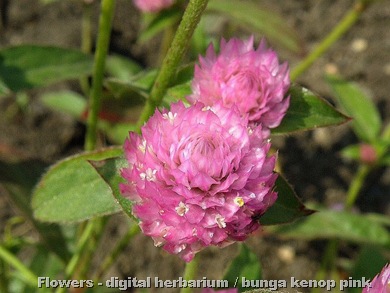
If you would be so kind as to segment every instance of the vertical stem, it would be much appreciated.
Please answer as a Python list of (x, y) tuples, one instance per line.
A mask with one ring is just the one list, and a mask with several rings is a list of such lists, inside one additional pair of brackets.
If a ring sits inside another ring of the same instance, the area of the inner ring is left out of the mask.
[(362, 165), (360, 166), (359, 166), (358, 170), (354, 178), (349, 187), (345, 203), (345, 208), (347, 209), (351, 208), (354, 204), (364, 183), (365, 179), (371, 170), (371, 167), (368, 165)]
[(315, 49), (301, 62), (292, 70), (290, 75), (292, 80), (294, 80), (310, 67), (314, 62), (316, 60), (324, 54), (329, 48), (332, 45), (354, 25), (368, 5), (370, 1), (363, 1), (361, 0), (355, 3), (355, 4), (344, 17)]
[[(184, 278), (186, 281), (193, 280), (195, 279), (197, 275), (198, 263), (196, 256), (191, 262), (187, 263), (186, 264), (185, 270), (184, 273)], [(180, 291), (180, 293), (190, 293), (194, 290), (191, 288), (187, 287), (183, 287)]]
[(155, 108), (159, 106), (166, 91), (170, 83), (175, 76), (179, 64), (190, 42), (191, 37), (200, 19), (201, 15), (206, 7), (209, 0), (190, 0), (175, 35), (171, 45), (165, 57), (158, 75), (151, 91), (150, 96), (147, 100), (146, 104), (137, 123), (137, 129), (139, 130), (145, 121), (152, 115), (155, 110)]
[[(81, 28), (81, 51), (87, 54), (90, 54), (92, 50), (92, 21), (91, 17), (92, 13), (92, 2), (90, 3), (84, 2), (83, 5), (83, 10)], [(82, 77), (80, 80), (80, 85), (84, 94), (89, 97), (89, 86), (88, 77)]]
[[(88, 151), (95, 149), (97, 138), (97, 128), (98, 114), (100, 110), (102, 89), (105, 65), (105, 61), (108, 53), (112, 24), (115, 7), (115, 0), (102, 0), (101, 7), (98, 36), (94, 61), (94, 66), (92, 80), (92, 88), (89, 101), (89, 110), (87, 122), (87, 130), (84, 149)], [(86, 252), (89, 242), (95, 239), (97, 233), (101, 232), (102, 222), (101, 218), (91, 220), (83, 227), (81, 235), (78, 241), (76, 251), (70, 261), (67, 265), (65, 273), (66, 279), (71, 278), (74, 274), (82, 261), (84, 255), (89, 256)], [(87, 40), (84, 40), (83, 47), (85, 50), (90, 45)], [(67, 290), (63, 288), (57, 288), (56, 293), (64, 292)], [(81, 270), (85, 270), (85, 266), (81, 266)], [(87, 14), (83, 16), (87, 19)], [(88, 28), (84, 28), (84, 33)]]
[(95, 54), (92, 87), (89, 102), (89, 110), (87, 122), (87, 130), (85, 144), (85, 150), (92, 150), (95, 148), (97, 139), (97, 128), (98, 114), (100, 110), (103, 79), (104, 76), (105, 62), (108, 51), (112, 25), (112, 21), (115, 8), (115, 0), (102, 0), (99, 24), (99, 29), (96, 50)]
[(122, 251), (129, 243), (129, 242), (135, 235), (139, 233), (139, 227), (137, 224), (133, 223), (126, 233), (122, 238), (117, 244), (110, 254), (106, 256), (104, 260), (101, 264), (94, 278), (94, 279), (99, 280), (115, 261), (118, 256)]
[(4, 247), (0, 245), (0, 258), (4, 260), (4, 262), (9, 264), (10, 265), (20, 273), (23, 278), (26, 282), (28, 284), (33, 287), (37, 286), (38, 277), (27, 267), (14, 255), (5, 248)]

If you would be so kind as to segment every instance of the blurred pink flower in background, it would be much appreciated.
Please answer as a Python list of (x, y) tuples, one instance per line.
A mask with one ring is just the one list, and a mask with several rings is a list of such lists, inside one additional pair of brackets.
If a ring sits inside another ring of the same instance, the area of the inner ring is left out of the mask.
[(277, 195), (273, 190), (277, 174), (273, 172), (275, 166), (276, 156), (267, 156), (271, 144), (264, 139), (261, 126), (249, 125), (247, 117), (242, 117), (236, 107), (226, 108), (219, 103), (210, 108), (199, 102), (187, 109), (181, 101), (171, 105), (170, 111), (157, 111), (142, 128), (142, 135), (131, 133), (124, 146), (128, 167), (122, 170), (122, 175), (128, 182), (120, 186), (122, 194), (133, 201), (133, 214), (140, 219), (140, 226), (144, 234), (152, 237), (156, 246), (161, 246), (170, 253), (177, 254), (187, 262), (191, 261), (195, 253), (210, 245), (225, 246), (237, 241), (244, 241), (249, 234), (259, 228), (258, 218), (275, 202)]
[(390, 293), (390, 264), (387, 264), (382, 270), (380, 274), (376, 275), (368, 287), (365, 287), (362, 292), (363, 293)]
[(137, 8), (144, 12), (151, 12), (155, 13), (160, 11), (171, 6), (176, 1), (174, 0), (133, 0), (133, 2)]
[(193, 94), (188, 97), (189, 102), (201, 101), (207, 106), (211, 106), (218, 101), (222, 99), (224, 106), (230, 107), (235, 104), (243, 115), (249, 113), (249, 121), (263, 124), (265, 132), (270, 128), (274, 128), (278, 126), (283, 118), (289, 105), (289, 97), (285, 97), (290, 85), (289, 72), (287, 63), (279, 64), (278, 57), (273, 50), (267, 49), (264, 39), (255, 51), (253, 37), (251, 37), (245, 41), (234, 38), (228, 41), (222, 40), (220, 53), (216, 55), (213, 45), (209, 46), (205, 57), (200, 57), (199, 61), (199, 65), (196, 65), (192, 86)]
[(215, 291), (214, 289), (206, 288), (205, 288), (200, 292), (203, 293), (238, 293), (238, 289), (236, 288), (232, 288), (219, 290)]

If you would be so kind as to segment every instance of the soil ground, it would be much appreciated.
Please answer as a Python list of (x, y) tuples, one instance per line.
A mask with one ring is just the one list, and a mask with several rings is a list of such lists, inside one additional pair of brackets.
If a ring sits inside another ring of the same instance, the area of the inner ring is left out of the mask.
[[(377, 105), (385, 122), (390, 122), (390, 9), (390, 1), (378, 1), (365, 11), (358, 23), (297, 81), (332, 102), (331, 94), (323, 78), (325, 70), (337, 71), (346, 79), (357, 82), (369, 92)], [(347, 125), (311, 131), (286, 137), (275, 137), (272, 142), (279, 151), (279, 161), (284, 174), (303, 201), (316, 201), (331, 205), (342, 202), (349, 183), (356, 169), (356, 164), (342, 160), (339, 155), (341, 148), (358, 141)], [(10, 157), (25, 160), (38, 160), (50, 164), (61, 158), (81, 150), (83, 144), (84, 126), (63, 114), (53, 112), (42, 105), (37, 98), (41, 91), (29, 91), (29, 103), (22, 109), (15, 107), (14, 96), (0, 99), (0, 160), (7, 161)], [(76, 48), (80, 47), (81, 4), (77, 1), (59, 1), (46, 6), (37, 0), (0, 0), (1, 18), (0, 47), (22, 44), (40, 44)], [(289, 279), (293, 276), (299, 279), (313, 279), (318, 266), (324, 243), (320, 242), (283, 241), (268, 235), (260, 236), (260, 231), (248, 242), (261, 259), (265, 279)], [(331, 1), (327, 0), (309, 1), (296, 0), (288, 1), (261, 1), (267, 8), (280, 13), (299, 34), (307, 51), (314, 47), (334, 26), (355, 2), (350, 0)], [(139, 234), (121, 256), (106, 277), (117, 276), (122, 280), (130, 276), (142, 279), (148, 276), (157, 276), (162, 279), (177, 279), (182, 273), (183, 263), (155, 248), (150, 240)], [(144, 45), (140, 45), (136, 42), (140, 27), (140, 16), (129, 0), (118, 0), (110, 51), (126, 55), (138, 61), (146, 67), (155, 66), (156, 57), (154, 53), (159, 37)], [(363, 211), (377, 212), (390, 215), (389, 187), (390, 183), (390, 169), (379, 169), (368, 180), (356, 207)], [(211, 248), (203, 252), (199, 271), (210, 279), (219, 279), (233, 252), (237, 251), (236, 245), (221, 250)], [(124, 215), (116, 215), (109, 222), (107, 234), (99, 251), (103, 252), (113, 245), (123, 231)], [(0, 222), (4, 223), (11, 217), (19, 213), (6, 198), (4, 189), (0, 188)], [(289, 54), (281, 49), (281, 58), (289, 61), (292, 68), (303, 57)], [(78, 83), (71, 82), (54, 86), (57, 88), (70, 88), (78, 90)], [(99, 9), (98, 3), (94, 3), (95, 31)], [(354, 256), (352, 251), (347, 257)]]

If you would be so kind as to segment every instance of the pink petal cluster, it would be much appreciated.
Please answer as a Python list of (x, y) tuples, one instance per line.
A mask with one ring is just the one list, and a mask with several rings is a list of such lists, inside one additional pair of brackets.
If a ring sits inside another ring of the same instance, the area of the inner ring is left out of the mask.
[(155, 13), (160, 11), (173, 5), (173, 4), (175, 0), (133, 0), (133, 2), (137, 8), (144, 12)]
[(221, 45), (220, 54), (216, 55), (213, 45), (209, 46), (205, 57), (200, 57), (199, 64), (195, 68), (194, 78), (192, 82), (192, 88), (193, 94), (186, 98), (192, 103), (199, 100), (207, 106), (211, 106), (218, 101), (222, 99), (224, 105), (229, 107), (235, 104), (243, 115), (248, 114), (250, 122), (262, 124), (266, 131), (279, 125), (284, 116), (289, 105), (289, 97), (285, 97), (290, 85), (289, 72), (287, 63), (279, 64), (277, 55), (273, 50), (267, 49), (264, 39), (255, 51), (253, 37), (245, 41), (234, 38), (228, 41), (222, 40)]
[(380, 274), (376, 275), (374, 279), (371, 282), (369, 286), (364, 288), (362, 292), (363, 293), (390, 293), (390, 264), (387, 264), (383, 269)]
[(223, 247), (237, 241), (244, 241), (249, 234), (259, 227), (258, 218), (275, 202), (277, 195), (273, 188), (277, 175), (273, 173), (276, 157), (267, 155), (271, 144), (264, 138), (261, 126), (249, 124), (247, 117), (242, 117), (237, 107), (227, 108), (218, 103), (209, 108), (200, 102), (186, 108), (181, 101), (171, 105), (170, 111), (157, 111), (142, 128), (142, 136), (132, 132), (124, 147), (129, 167), (122, 169), (122, 176), (128, 182), (120, 186), (122, 194), (134, 201), (133, 212), (140, 221), (140, 226), (144, 234), (152, 237), (156, 246), (161, 246), (170, 253), (176, 254), (189, 263), (196, 253), (206, 247), (212, 245)]

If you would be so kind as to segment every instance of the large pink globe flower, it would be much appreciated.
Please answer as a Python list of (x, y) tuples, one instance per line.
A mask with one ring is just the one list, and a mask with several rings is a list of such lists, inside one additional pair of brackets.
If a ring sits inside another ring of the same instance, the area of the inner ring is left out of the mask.
[(199, 57), (199, 64), (195, 66), (194, 78), (192, 82), (192, 86), (193, 94), (188, 97), (189, 102), (201, 101), (207, 106), (211, 106), (217, 101), (222, 100), (224, 105), (229, 107), (235, 104), (242, 114), (248, 114), (251, 122), (264, 124), (265, 130), (277, 127), (283, 118), (289, 105), (289, 97), (285, 97), (290, 85), (289, 72), (287, 63), (279, 64), (277, 54), (272, 50), (267, 48), (264, 40), (262, 40), (258, 48), (254, 49), (253, 36), (245, 41), (233, 38), (227, 42), (222, 39), (220, 53), (216, 55), (213, 45), (209, 46), (205, 57)]
[(142, 128), (142, 136), (132, 132), (123, 146), (129, 167), (122, 170), (122, 176), (128, 182), (120, 186), (122, 194), (134, 202), (133, 213), (140, 221), (140, 226), (144, 234), (152, 237), (156, 246), (161, 246), (170, 253), (177, 254), (187, 262), (191, 261), (195, 253), (208, 246), (213, 245), (223, 247), (236, 241), (245, 240), (249, 234), (259, 227), (258, 218), (275, 202), (277, 195), (273, 189), (277, 174), (273, 173), (276, 157), (267, 155), (271, 144), (263, 139), (261, 126), (248, 127), (248, 120), (241, 117), (236, 107), (226, 108), (218, 104), (210, 108), (199, 102), (187, 109), (182, 102), (171, 104), (171, 110), (157, 111)]
[(173, 5), (173, 4), (175, 0), (133, 0), (133, 2), (137, 8), (144, 12), (155, 13), (160, 11)]
[(383, 269), (380, 274), (376, 275), (374, 279), (371, 282), (369, 286), (364, 288), (362, 292), (363, 293), (390, 293), (390, 264), (387, 264)]

